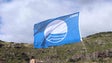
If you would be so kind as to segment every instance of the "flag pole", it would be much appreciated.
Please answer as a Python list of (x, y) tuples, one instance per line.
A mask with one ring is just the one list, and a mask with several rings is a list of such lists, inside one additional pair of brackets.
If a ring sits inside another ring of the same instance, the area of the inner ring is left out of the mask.
[[(86, 52), (85, 56), (86, 54), (86, 59), (87, 59), (90, 57), (87, 55), (88, 51), (85, 44), (84, 43), (83, 38), (82, 40), (81, 36), (82, 38), (81, 33), (80, 29), (81, 31), (80, 26), (80, 19), (79, 22), (79, 29), (80, 33), (79, 31), (81, 40), (82, 45), (84, 48), (83, 47), (85, 54)], [(79, 19), (79, 18), (78, 17), (78, 19)]]
[(90, 59), (88, 55), (87, 56), (88, 51), (86, 45), (85, 46), (84, 41), (81, 40), (81, 42), (84, 48), (83, 49), (85, 52), (86, 59), (89, 60)]

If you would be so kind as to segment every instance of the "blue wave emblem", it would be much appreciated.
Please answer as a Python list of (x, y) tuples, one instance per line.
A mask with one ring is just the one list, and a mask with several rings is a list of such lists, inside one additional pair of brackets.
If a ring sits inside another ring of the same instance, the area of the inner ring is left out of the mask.
[(45, 39), (48, 41), (53, 43), (57, 43), (63, 40), (65, 37), (67, 33), (61, 33), (57, 34), (49, 34), (49, 36)]

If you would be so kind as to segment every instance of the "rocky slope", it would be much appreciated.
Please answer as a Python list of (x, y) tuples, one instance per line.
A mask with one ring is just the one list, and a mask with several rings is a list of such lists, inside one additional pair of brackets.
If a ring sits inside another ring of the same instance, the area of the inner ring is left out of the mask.
[(28, 63), (31, 56), (35, 56), (35, 58), (39, 60), (43, 60), (44, 62), (45, 63), (88, 63), (86, 62), (91, 63), (95, 62), (98, 63), (112, 63), (112, 32), (102, 32), (100, 33), (99, 33), (88, 36), (84, 38), (83, 37), (83, 41), (78, 43), (72, 44), (62, 45), (64, 46), (53, 47), (45, 49), (34, 49), (32, 44), (22, 43), (9, 42), (5, 42), (1, 40), (0, 41), (0, 63)]

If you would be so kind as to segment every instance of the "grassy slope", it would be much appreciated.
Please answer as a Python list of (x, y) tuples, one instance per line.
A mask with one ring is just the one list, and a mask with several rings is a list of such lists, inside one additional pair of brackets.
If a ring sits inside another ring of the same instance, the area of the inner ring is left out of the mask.
[[(1, 44), (4, 46), (0, 47), (0, 59), (2, 59), (6, 61), (6, 63), (25, 63), (29, 61), (29, 59), (32, 55), (36, 57), (34, 58), (38, 58), (37, 59), (45, 61), (45, 63), (75, 63), (73, 62), (82, 63), (87, 62), (92, 63), (93, 61), (94, 60), (89, 58), (91, 57), (87, 56), (85, 56), (89, 54), (92, 55), (92, 53), (97, 52), (101, 52), (112, 49), (112, 32), (101, 32), (103, 33), (99, 33), (92, 35), (91, 35), (83, 39), (83, 43), (84, 43), (86, 47), (85, 48), (82, 44), (82, 42), (74, 44), (70, 44), (62, 46), (50, 48), (44, 49), (35, 49), (34, 50), (33, 45), (29, 44), (25, 44), (23, 43), (19, 44), (11, 42), (12, 43), (0, 41), (0, 45)], [(105, 60), (105, 58), (95, 58), (94, 61), (99, 63)], [(109, 59), (106, 60), (106, 63), (112, 63), (112, 58), (109, 57), (105, 57)], [(76, 58), (81, 56), (81, 57), (85, 57), (83, 58)], [(87, 51), (84, 49), (87, 48)], [(79, 60), (76, 60), (77, 59)]]

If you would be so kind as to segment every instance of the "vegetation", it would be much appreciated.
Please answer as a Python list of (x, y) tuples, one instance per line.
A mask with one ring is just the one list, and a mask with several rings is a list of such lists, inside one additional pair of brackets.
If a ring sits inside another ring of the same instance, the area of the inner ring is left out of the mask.
[(43, 60), (44, 62), (45, 63), (94, 63), (92, 62), (101, 63), (112, 63), (112, 32), (103, 32), (95, 34), (85, 37), (82, 42), (77, 43), (73, 44), (69, 44), (61, 46), (48, 48), (44, 49), (37, 49), (33, 48), (33, 45), (32, 44), (22, 43), (9, 42), (5, 42), (1, 40), (0, 41), (0, 63), (28, 63), (31, 56), (36, 56), (34, 57), (38, 59), (39, 60)]

